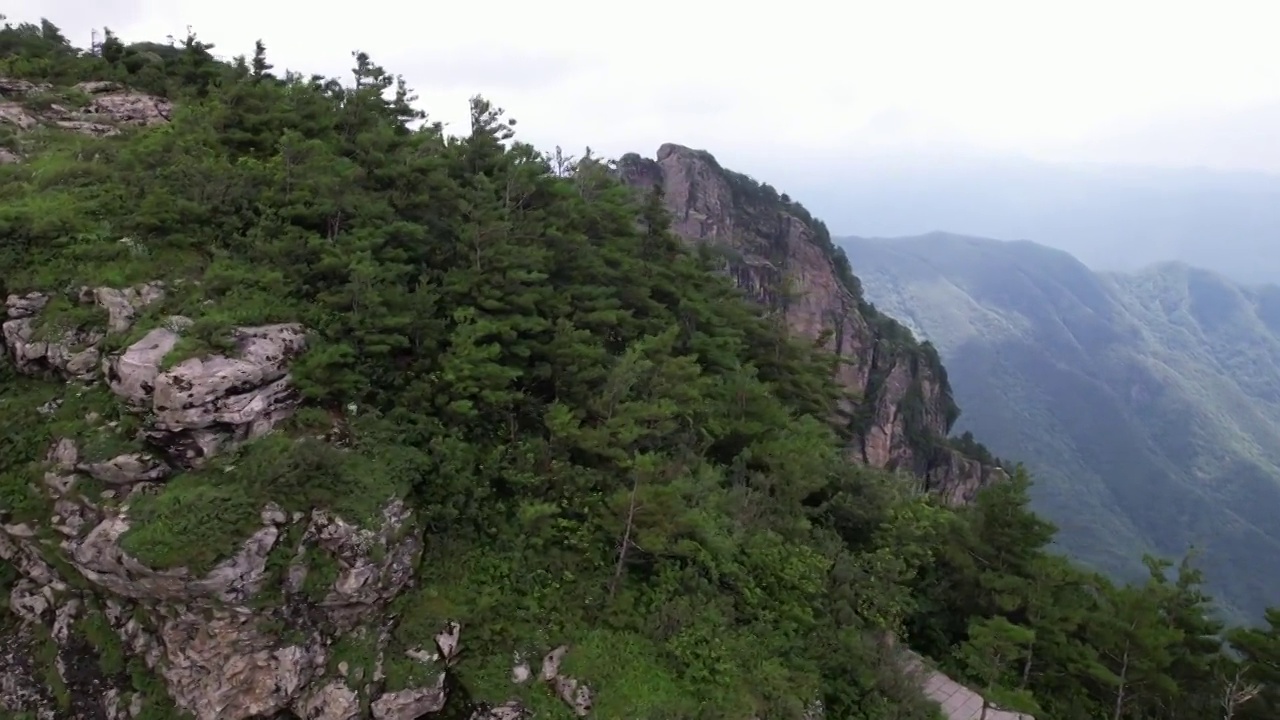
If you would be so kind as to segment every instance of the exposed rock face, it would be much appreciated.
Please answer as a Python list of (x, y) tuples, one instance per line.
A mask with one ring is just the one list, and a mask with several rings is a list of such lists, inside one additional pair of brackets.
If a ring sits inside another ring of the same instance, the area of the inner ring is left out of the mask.
[(169, 100), (127, 89), (117, 83), (106, 81), (89, 81), (75, 85), (76, 89), (93, 97), (90, 103), (82, 112), (82, 116), (94, 120), (103, 121), (114, 126), (153, 126), (168, 123), (173, 109)]
[(441, 674), (437, 685), (433, 687), (399, 691), (382, 695), (372, 704), (372, 713), (375, 720), (414, 720), (423, 715), (440, 711), (444, 706), (447, 698), (444, 687), (445, 676)]
[(49, 320), (46, 327), (37, 327), (37, 321), (52, 299), (50, 294), (34, 292), (23, 295), (10, 295), (6, 301), (7, 318), (0, 327), (0, 334), (19, 371), (28, 374), (55, 373), (69, 380), (90, 380), (96, 375), (101, 354), (99, 347), (107, 332), (123, 333), (130, 328), (138, 311), (164, 297), (163, 286), (159, 283), (149, 283), (121, 290), (113, 288), (82, 288), (74, 298), (68, 298), (68, 302), (82, 306), (95, 307), (107, 315), (106, 328), (83, 327), (61, 323), (57, 318)]
[(576, 679), (563, 675), (560, 671), (560, 666), (565, 656), (569, 650), (568, 646), (562, 645), (553, 650), (544, 657), (541, 672), (541, 679), (550, 686), (558, 697), (569, 706), (578, 717), (584, 717), (590, 714), (592, 706), (592, 699), (590, 689)]
[[(388, 608), (411, 585), (423, 550), (421, 530), (405, 501), (388, 497), (377, 517), (361, 526), (324, 509), (289, 513), (268, 503), (236, 552), (199, 575), (184, 567), (157, 569), (130, 555), (122, 542), (133, 525), (130, 508), (136, 493), (151, 493), (174, 474), (198, 467), (216, 453), (270, 432), (298, 406), (288, 366), (306, 347), (306, 331), (296, 324), (235, 328), (230, 334), (234, 353), (192, 357), (165, 370), (164, 360), (177, 346), (188, 321), (172, 316), (118, 353), (103, 350), (106, 338), (133, 330), (142, 310), (164, 299), (164, 286), (152, 283), (129, 288), (83, 288), (62, 306), (96, 312), (103, 327), (87, 328), (84, 313), (45, 319), (54, 298), (41, 292), (8, 297), (3, 346), (20, 372), (67, 384), (68, 394), (104, 384), (127, 410), (144, 418), (140, 449), (97, 458), (72, 437), (56, 437), (47, 452), (37, 490), (49, 502), (48, 518), (10, 523), (7, 508), (0, 507), (0, 562), (17, 569), (8, 604), (22, 624), (0, 639), (0, 711), (31, 712), (39, 719), (132, 720), (159, 699), (201, 720), (244, 720), (290, 712), (309, 720), (411, 720), (443, 710), (448, 699), (447, 670), (458, 658), (462, 628), (451, 622), (435, 636), (432, 652), (418, 648), (404, 653), (431, 680), (407, 687), (388, 688), (382, 666), (396, 617)], [(558, 670), (566, 645), (546, 657), (542, 671), (549, 690), (582, 717), (591, 709), (591, 690)], [(334, 655), (335, 642), (360, 637), (374, 664), (354, 669)], [(126, 658), (163, 682), (163, 695), (143, 697), (122, 664)], [(476, 719), (513, 720), (529, 715), (519, 702), (476, 712)], [(119, 646), (118, 668), (105, 668), (102, 633)], [(84, 623), (99, 628), (94, 648), (85, 644)], [(60, 400), (39, 409), (45, 416), (58, 411)], [(99, 492), (85, 488), (96, 480)]]
[[(379, 623), (385, 606), (409, 583), (422, 545), (408, 509), (399, 499), (386, 504), (379, 527), (364, 530), (324, 511), (290, 517), (272, 505), (261, 510), (261, 527), (247, 536), (238, 552), (199, 577), (184, 568), (156, 570), (130, 556), (119, 543), (130, 527), (128, 495), (167, 478), (174, 468), (151, 451), (132, 452), (97, 461), (86, 459), (74, 440), (63, 436), (49, 449), (42, 487), (54, 510), (46, 523), (0, 525), (0, 558), (21, 573), (9, 603), (25, 624), (21, 636), (29, 647), (43, 643), (54, 648), (57, 674), (71, 700), (70, 717), (133, 717), (141, 711), (127, 687), (93, 669), (93, 653), (76, 647), (66, 628), (93, 611), (95, 620), (116, 634), (127, 653), (163, 678), (171, 701), (203, 720), (242, 718), (313, 706), (318, 692), (337, 704), (356, 690), (312, 689), (313, 681), (324, 676), (329, 645), (361, 619)], [(163, 298), (162, 285), (149, 284), (131, 288), (85, 288), (75, 299), (106, 314), (105, 328), (54, 327), (38, 337), (36, 324), (51, 298), (39, 293), (8, 297), (3, 334), (6, 348), (20, 372), (81, 382), (98, 381), (100, 363), (113, 391), (150, 422), (144, 437), (176, 466), (192, 465), (192, 453), (174, 455), (173, 448), (197, 445), (200, 459), (229, 440), (242, 442), (267, 432), (295, 408), (286, 364), (306, 347), (302, 328), (289, 325), (237, 329), (233, 334), (238, 357), (193, 358), (166, 372), (158, 365), (179, 339), (173, 329), (157, 328), (122, 353), (99, 363), (101, 341), (109, 334), (130, 331), (140, 309)], [(305, 580), (308, 552), (329, 553), (337, 566), (336, 578), (318, 606), (285, 582), (281, 599), (264, 609), (249, 605), (267, 589), (269, 559), (287, 535), (301, 539), (283, 555), (295, 559), (288, 576)], [(56, 714), (47, 679), (32, 677), (30, 652), (15, 651), (0, 657), (0, 671), (8, 680), (0, 689), (0, 703), (9, 709), (31, 709), (41, 717), (65, 717), (66, 705)], [(93, 498), (77, 489), (87, 477), (119, 490)], [(91, 661), (81, 674), (76, 663), (86, 657)]]
[[(39, 324), (52, 296), (35, 292), (6, 298), (7, 319), (0, 327), (0, 334), (19, 371), (31, 375), (57, 375), (68, 380), (90, 382), (103, 375), (111, 389), (133, 410), (149, 418), (148, 438), (177, 466), (195, 468), (218, 451), (260, 437), (295, 410), (298, 400), (287, 371), (287, 364), (306, 348), (305, 332), (298, 324), (285, 324), (232, 329), (233, 356), (216, 355), (190, 358), (168, 370), (161, 369), (164, 359), (180, 342), (179, 329), (190, 323), (184, 318), (171, 316), (165, 326), (154, 328), (123, 352), (104, 358), (100, 346), (108, 334), (130, 331), (139, 311), (165, 297), (162, 283), (149, 283), (130, 288), (82, 288), (73, 301), (81, 306), (95, 307), (107, 315), (104, 328), (60, 324), (56, 319)], [(123, 456), (85, 470), (105, 482), (139, 481), (161, 473), (151, 457)]]
[[(387, 529), (402, 538), (389, 546), (352, 539), (358, 532), (323, 515), (309, 518), (308, 535), (329, 537), (333, 543), (364, 544), (366, 551), (356, 559), (357, 567), (372, 567), (380, 589), (356, 597), (343, 591), (340, 579), (319, 609), (290, 592), (281, 603), (265, 608), (249, 605), (262, 589), (267, 558), (287, 522), (283, 514), (270, 508), (263, 512), (264, 528), (250, 537), (240, 552), (203, 577), (190, 577), (185, 570), (155, 572), (123, 553), (115, 543), (120, 528), (128, 526), (123, 514), (105, 519), (71, 551), (71, 565), (92, 583), (93, 597), (106, 600), (102, 616), (130, 654), (162, 677), (174, 704), (200, 720), (232, 720), (269, 715), (289, 709), (307, 718), (360, 718), (360, 692), (326, 673), (330, 646), (354, 627), (349, 618), (359, 617), (374, 624), (385, 621), (386, 603), (410, 581), (401, 564), (420, 549), (416, 534), (399, 527)], [(71, 715), (52, 714), (47, 685), (29, 669), (34, 653), (20, 649), (0, 654), (0, 708), (34, 710), (46, 717), (133, 717), (130, 693), (99, 673), (89, 680), (99, 691), (88, 695), (65, 670), (92, 653), (77, 654), (64, 628), (84, 615), (80, 594), (56, 578), (44, 586), (25, 578), (15, 586), (11, 603), (38, 636), (48, 634), (58, 650), (58, 672), (73, 698), (84, 707)], [(375, 717), (410, 719), (443, 706), (443, 672), (431, 686), (386, 693), (374, 701)], [(41, 552), (35, 539), (16, 537), (11, 527), (0, 533), (0, 558), (27, 567), (35, 563), (37, 576), (49, 570), (30, 557)], [(403, 524), (411, 520), (402, 504), (392, 503), (386, 515)], [(408, 708), (405, 712), (377, 712), (377, 707)]]
[(981, 490), (989, 485), (1006, 480), (1008, 476), (1003, 469), (982, 463), (955, 451), (949, 451), (940, 456), (924, 470), (926, 486), (937, 490), (947, 502), (953, 505), (962, 505), (973, 501)]
[(707, 244), (724, 255), (724, 269), (747, 295), (780, 316), (793, 333), (819, 342), (842, 359), (835, 378), (857, 398), (844, 408), (853, 418), (855, 437), (849, 455), (873, 466), (906, 471), (923, 478), (927, 488), (954, 503), (968, 502), (979, 489), (1003, 476), (1002, 469), (986, 467), (943, 444), (957, 413), (944, 370), (931, 346), (916, 343), (910, 332), (866, 303), (841, 254), (837, 254), (823, 226), (771, 188), (721, 168), (709, 154), (669, 143), (659, 148), (655, 161), (628, 154), (618, 164), (623, 182), (641, 189), (661, 187), (674, 231), (691, 242)]
[(298, 399), (287, 372), (287, 363), (305, 349), (305, 336), (300, 325), (284, 324), (237, 329), (231, 332), (238, 357), (215, 356), (189, 359), (162, 373), (158, 364), (167, 349), (177, 344), (177, 333), (165, 328), (154, 330), (129, 348), (119, 361), (108, 360), (105, 369), (111, 388), (136, 405), (149, 409), (153, 422), (147, 436), (176, 463), (184, 467), (196, 467), (222, 448), (260, 437), (295, 410)]
[(55, 371), (69, 378), (84, 378), (92, 374), (100, 356), (96, 346), (103, 336), (93, 331), (83, 332), (77, 330), (56, 333), (52, 338), (39, 336), (33, 324), (34, 318), (49, 301), (49, 296), (38, 293), (31, 293), (24, 296), (9, 296), (6, 305), (8, 319), (1, 325), (3, 340), (20, 372), (34, 374), (45, 369)]
[[(97, 137), (116, 135), (125, 127), (144, 127), (168, 123), (173, 107), (168, 100), (128, 89), (111, 81), (96, 81), (82, 82), (74, 87), (73, 94), (57, 93), (51, 85), (10, 78), (0, 77), (0, 123), (20, 132), (26, 132), (41, 126), (50, 126)], [(23, 157), (16, 148), (0, 148), (0, 164), (20, 162)]]

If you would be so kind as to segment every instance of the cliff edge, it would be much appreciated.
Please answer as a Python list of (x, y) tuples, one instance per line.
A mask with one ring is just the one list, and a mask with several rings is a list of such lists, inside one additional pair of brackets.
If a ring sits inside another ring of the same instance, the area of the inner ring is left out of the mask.
[(868, 303), (844, 253), (833, 244), (826, 227), (798, 203), (769, 186), (722, 167), (710, 153), (670, 143), (661, 146), (653, 160), (631, 153), (619, 160), (619, 173), (625, 184), (643, 190), (658, 189), (671, 219), (671, 229), (686, 240), (704, 246), (723, 260), (724, 270), (751, 299), (767, 307), (796, 335), (809, 338), (836, 355), (835, 378), (850, 393), (840, 409), (848, 431), (850, 458), (878, 468), (907, 472), (922, 478), (925, 488), (953, 504), (969, 503), (980, 489), (1006, 476), (1003, 470), (953, 446), (947, 436), (959, 414), (944, 368), (932, 344), (917, 341), (909, 330)]

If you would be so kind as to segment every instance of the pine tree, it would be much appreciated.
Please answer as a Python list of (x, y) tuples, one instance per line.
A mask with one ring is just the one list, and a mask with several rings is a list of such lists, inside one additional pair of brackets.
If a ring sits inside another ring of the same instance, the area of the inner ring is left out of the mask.
[(992, 698), (999, 697), (1011, 706), (1033, 712), (1038, 710), (1029, 694), (1015, 689), (1017, 670), (1029, 654), (1035, 639), (1035, 631), (1014, 624), (1001, 617), (973, 621), (969, 627), (968, 639), (957, 649), (957, 660), (968, 676), (980, 682), (984, 699), (979, 720), (985, 720), (992, 705)]
[(1177, 692), (1177, 684), (1170, 671), (1174, 650), (1183, 639), (1183, 632), (1169, 626), (1159, 609), (1164, 595), (1157, 582), (1142, 585), (1107, 589), (1101, 614), (1093, 620), (1089, 628), (1092, 642), (1099, 650), (1102, 671), (1098, 674), (1112, 698), (1109, 716), (1112, 720), (1141, 718), (1140, 709), (1154, 703), (1159, 696)]
[(274, 77), (269, 72), (274, 66), (267, 62), (265, 43), (260, 39), (255, 42), (254, 53), (251, 64), (252, 75), (256, 80), (271, 79)]
[[(1257, 685), (1259, 692), (1246, 702), (1231, 703), (1236, 717), (1242, 720), (1271, 720), (1280, 716), (1280, 607), (1268, 609), (1265, 616), (1266, 626), (1261, 628), (1239, 628), (1228, 633), (1231, 646), (1240, 654), (1244, 681)], [(1224, 681), (1224, 694), (1234, 690), (1234, 675)]]

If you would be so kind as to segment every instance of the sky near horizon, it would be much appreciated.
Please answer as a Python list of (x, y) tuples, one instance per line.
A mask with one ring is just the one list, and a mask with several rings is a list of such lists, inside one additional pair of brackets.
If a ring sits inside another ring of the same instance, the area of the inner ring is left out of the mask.
[(657, 0), (609, 5), (585, 0), (392, 2), (388, 0), (302, 5), (264, 0), (6, 0), (2, 11), (13, 22), (50, 18), (78, 45), (88, 46), (91, 29), (108, 26), (126, 41), (183, 36), (188, 25), (221, 56), (251, 54), (254, 40), (262, 37), (275, 66), (349, 78), (352, 50), (363, 49), (390, 71), (404, 75), (430, 116), (464, 130), (468, 96), (478, 92), (507, 108), (523, 138), (543, 148), (591, 146), (609, 156), (632, 150), (651, 154), (665, 140), (706, 148), (728, 161), (767, 166), (781, 157), (836, 160), (870, 155), (930, 156), (995, 154), (1047, 159), (1280, 171), (1280, 45), (1274, 41), (1280, 6), (1263, 0), (1167, 1), (886, 0), (806, 1), (754, 5), (717, 0)]

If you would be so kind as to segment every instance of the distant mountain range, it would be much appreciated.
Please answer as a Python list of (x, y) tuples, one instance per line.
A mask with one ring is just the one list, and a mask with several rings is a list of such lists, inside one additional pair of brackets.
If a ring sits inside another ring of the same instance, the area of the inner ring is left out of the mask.
[(1062, 548), (1100, 569), (1123, 577), (1141, 572), (1137, 559), (1143, 551), (1179, 557), (1194, 545), (1214, 591), (1231, 614), (1255, 619), (1280, 596), (1280, 286), (1243, 286), (1211, 272), (1169, 262), (1134, 274), (1095, 273), (1069, 254), (1027, 241), (1007, 242), (937, 233), (910, 238), (841, 240), (871, 302), (935, 344), (946, 364), (962, 414), (956, 431), (970, 430), (1001, 457), (1025, 462), (1037, 478), (1034, 499), (1038, 509), (1059, 525)]
[(1243, 283), (1280, 282), (1280, 175), (1246, 172), (1097, 165), (1069, 165), (982, 156), (920, 160), (901, 157), (859, 160), (832, 167), (813, 162), (768, 174), (840, 233), (866, 237), (914, 235), (939, 230), (1010, 240), (1028, 239), (1069, 252), (1093, 269), (1132, 272), (1161, 260), (1176, 260), (1218, 272)]

